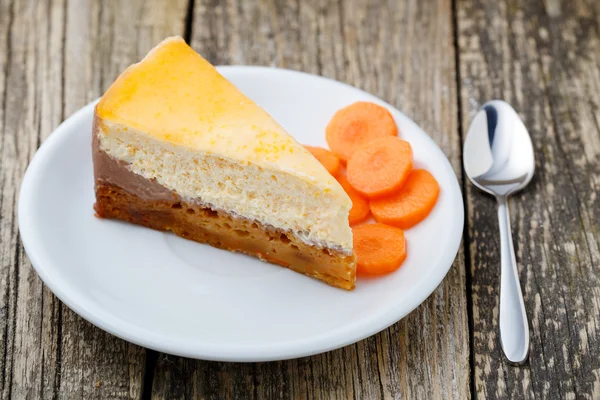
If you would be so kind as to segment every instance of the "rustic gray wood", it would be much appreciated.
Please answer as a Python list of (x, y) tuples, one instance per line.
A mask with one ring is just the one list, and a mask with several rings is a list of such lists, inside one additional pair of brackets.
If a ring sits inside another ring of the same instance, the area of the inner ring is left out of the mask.
[[(460, 147), (451, 2), (444, 0), (427, 2), (409, 1), (370, 2), (352, 1), (251, 2), (247, 1), (195, 2), (191, 41), (194, 48), (215, 64), (250, 64), (285, 67), (323, 75), (353, 84), (379, 96), (397, 106), (421, 125), (443, 149), (460, 176)], [(300, 399), (319, 398), (330, 399), (425, 398), (464, 399), (470, 397), (469, 354), (464, 258), (461, 252), (445, 281), (428, 300), (408, 317), (376, 336), (333, 352), (291, 361), (251, 364), (205, 362), (164, 355), (159, 356), (154, 374), (153, 397), (159, 399), (198, 398), (265, 398)]]
[[(600, 206), (598, 198), (600, 185), (600, 3), (593, 0), (565, 1), (483, 0), (325, 1), (152, 1), (0, 0), (0, 398), (300, 398), (517, 398), (600, 398)], [(465, 245), (445, 281), (424, 304), (400, 322), (374, 337), (336, 351), (291, 361), (253, 364), (205, 362), (155, 353), (115, 338), (81, 319), (56, 299), (35, 274), (19, 242), (16, 219), (16, 204), (20, 180), (37, 147), (63, 119), (99, 95), (126, 66), (142, 57), (155, 44), (170, 34), (182, 34), (213, 63), (280, 66), (319, 74), (356, 85), (394, 104), (421, 125), (445, 151), (460, 178), (461, 140), (477, 107), (488, 98), (504, 98), (516, 106), (535, 140), (537, 174), (529, 188), (511, 201), (513, 229), (525, 299), (531, 321), (532, 349), (530, 363), (520, 368), (504, 363), (497, 338), (498, 239), (494, 201), (464, 182), (468, 224)]]
[(600, 123), (600, 4), (596, 1), (496, 1), (460, 0), (457, 5), (458, 33), (463, 134), (478, 105), (488, 99), (502, 98), (512, 103), (520, 113), (532, 136), (536, 155), (536, 175), (531, 185), (520, 195), (511, 200), (513, 232), (526, 306), (531, 322), (531, 355), (529, 364), (522, 367), (510, 367), (502, 359), (497, 336), (499, 247), (494, 201), (469, 186), (467, 192), (469, 224), (468, 228), (470, 279), (472, 283), (474, 381), (477, 398), (503, 398), (600, 399), (600, 200)]
[(168, 34), (183, 34), (187, 2), (135, 1), (121, 2), (69, 1), (65, 0), (43, 1), (1, 0), (0, 5), (0, 291), (0, 394), (2, 398), (82, 398), (141, 398), (145, 368), (145, 350), (116, 338), (84, 321), (59, 302), (42, 283), (28, 261), (18, 237), (16, 217), (16, 203), (20, 182), (26, 167), (38, 146), (63, 119), (102, 93), (124, 67), (140, 58), (155, 43)]

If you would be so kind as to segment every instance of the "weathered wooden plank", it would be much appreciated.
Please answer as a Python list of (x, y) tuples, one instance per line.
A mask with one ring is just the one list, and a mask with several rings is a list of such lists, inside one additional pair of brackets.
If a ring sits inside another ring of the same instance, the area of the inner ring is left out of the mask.
[(542, 2), (507, 0), (496, 1), (460, 0), (457, 5), (463, 130), (467, 129), (470, 118), (481, 103), (491, 98), (502, 98), (512, 103), (522, 116), (532, 135), (536, 156), (536, 175), (529, 188), (511, 201), (513, 232), (526, 306), (531, 323), (531, 355), (528, 365), (521, 367), (508, 366), (502, 358), (497, 335), (499, 248), (494, 201), (469, 187), (468, 201), (470, 252), (469, 262), (472, 285), (475, 390), (478, 398), (600, 398), (600, 225), (598, 219), (600, 212), (600, 168), (598, 162), (600, 151), (600, 89), (600, 9), (597, 1), (562, 2), (549, 0)]
[(21, 178), (29, 161), (39, 145), (63, 119), (102, 93), (119, 72), (128, 64), (137, 60), (156, 42), (168, 34), (183, 34), (187, 2), (183, 0), (166, 4), (160, 1), (106, 2), (57, 0), (49, 1), (28, 1), (17, 0), (0, 2), (0, 146), (0, 337), (0, 367), (2, 371), (0, 390), (2, 398), (141, 398), (146, 350), (113, 337), (87, 323), (59, 302), (42, 283), (30, 265), (18, 238), (16, 218), (16, 202)]
[[(446, 0), (427, 2), (410, 1), (250, 2), (229, 0), (225, 2), (196, 1), (191, 44), (214, 64), (252, 64), (278, 66), (310, 72), (341, 80), (365, 89), (396, 105), (419, 123), (442, 146), (460, 176), (460, 142), (457, 123), (455, 62), (451, 2)], [(408, 317), (380, 334), (354, 345), (321, 355), (283, 362), (248, 364), (205, 362), (164, 355), (159, 356), (154, 379), (153, 397), (166, 399), (191, 398), (363, 398), (469, 398), (469, 353), (464, 261), (462, 251), (446, 280), (426, 302)]]
[[(46, 7), (19, 2), (5, 2), (0, 13), (7, 20), (0, 26), (6, 29), (6, 36), (2, 40), (4, 64), (4, 88), (0, 83), (0, 91), (3, 95), (1, 138), (0, 146), (1, 154), (0, 182), (2, 210), (0, 214), (0, 258), (0, 275), (3, 282), (2, 315), (3, 342), (2, 357), (2, 397), (19, 396), (33, 398), (53, 394), (59, 372), (57, 364), (58, 343), (48, 338), (56, 337), (60, 328), (53, 322), (57, 321), (60, 306), (43, 286), (31, 268), (19, 243), (16, 219), (16, 201), (19, 183), (28, 162), (39, 143), (39, 131), (60, 123), (62, 87), (61, 82), (61, 65), (48, 62), (54, 51), (61, 53), (62, 34), (56, 34), (62, 23), (62, 6), (58, 4), (55, 12), (42, 17), (47, 11)], [(39, 42), (43, 42), (43, 47), (37, 48)], [(39, 20), (39, 24), (27, 23)], [(48, 74), (43, 77), (41, 70)]]

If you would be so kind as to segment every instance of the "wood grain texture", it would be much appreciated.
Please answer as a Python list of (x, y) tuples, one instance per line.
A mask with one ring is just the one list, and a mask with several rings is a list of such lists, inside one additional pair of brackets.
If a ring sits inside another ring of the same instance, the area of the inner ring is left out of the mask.
[(57, 0), (47, 1), (1, 0), (0, 5), (0, 292), (0, 395), (4, 398), (24, 399), (29, 398), (141, 398), (145, 361), (145, 350), (116, 338), (87, 323), (59, 302), (42, 283), (25, 255), (18, 236), (16, 203), (20, 182), (27, 165), (39, 145), (63, 119), (102, 93), (123, 68), (140, 58), (155, 43), (168, 34), (183, 33), (187, 1), (176, 1), (167, 5), (159, 1), (102, 2)]
[(600, 399), (600, 243), (600, 165), (598, 161), (600, 150), (600, 8), (598, 1), (497, 1), (459, 0), (457, 6), (462, 115), (464, 131), (478, 106), (487, 99), (502, 98), (513, 104), (520, 113), (533, 138), (536, 157), (536, 174), (530, 186), (510, 202), (514, 241), (526, 306), (531, 323), (531, 354), (529, 363), (521, 368), (509, 366), (503, 361), (497, 335), (499, 248), (494, 201), (469, 186), (467, 191), (469, 223), (470, 257), (468, 261), (472, 278), (474, 375), (477, 398), (501, 398)]
[[(511, 201), (513, 231), (532, 335), (532, 354), (528, 366), (512, 368), (503, 361), (497, 336), (499, 243), (493, 200), (465, 185), (468, 206), (467, 271), (462, 250), (446, 279), (433, 295), (407, 318), (374, 337), (333, 352), (284, 362), (249, 364), (203, 362), (151, 352), (115, 338), (88, 324), (60, 303), (39, 280), (22, 249), (17, 233), (16, 204), (21, 176), (38, 146), (64, 118), (103, 92), (120, 72), (168, 34), (184, 34), (188, 0), (153, 1), (0, 0), (0, 397), (5, 398), (141, 398), (145, 375), (154, 398), (426, 398), (469, 398), (471, 381), (477, 398), (600, 398), (600, 230), (598, 225), (600, 173), (600, 2), (594, 1), (456, 0), (454, 16), (451, 0), (357, 1), (224, 1), (196, 0), (188, 28), (193, 46), (215, 64), (256, 64), (297, 69), (344, 81), (364, 89), (394, 104), (421, 125), (445, 151), (460, 177), (460, 142), (477, 107), (488, 98), (503, 98), (516, 106), (534, 138), (537, 173), (530, 187)], [(469, 327), (471, 331), (473, 371), (469, 367)], [(459, 48), (455, 56), (454, 17)], [(472, 311), (471, 324), (467, 326), (467, 307)], [(460, 91), (457, 102), (457, 73)]]
[[(195, 1), (191, 44), (214, 64), (250, 64), (285, 67), (322, 75), (350, 83), (377, 95), (398, 107), (420, 124), (444, 150), (460, 176), (460, 142), (457, 123), (455, 61), (451, 4), (449, 0), (425, 1), (342, 1), (252, 2), (230, 1)], [(425, 303), (403, 320), (376, 336), (336, 351), (291, 361), (251, 364), (204, 362), (159, 354), (154, 376), (153, 397), (159, 399), (200, 398), (234, 398), (329, 399), (426, 398), (469, 399), (469, 353), (464, 258), (461, 252), (445, 281)]]

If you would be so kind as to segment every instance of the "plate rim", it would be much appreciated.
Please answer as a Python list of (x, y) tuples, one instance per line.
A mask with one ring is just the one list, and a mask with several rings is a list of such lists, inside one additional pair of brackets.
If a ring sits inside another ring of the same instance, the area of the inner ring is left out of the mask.
[(376, 321), (365, 318), (354, 324), (346, 324), (315, 337), (311, 337), (312, 346), (305, 346), (305, 341), (281, 342), (266, 349), (256, 345), (235, 345), (227, 346), (196, 342), (194, 347), (190, 347), (188, 342), (183, 346), (159, 338), (156, 334), (139, 326), (129, 324), (121, 319), (114, 317), (119, 323), (111, 323), (110, 315), (102, 317), (97, 314), (106, 314), (106, 309), (98, 309), (94, 310), (79, 304), (65, 288), (66, 282), (58, 276), (52, 276), (51, 271), (60, 271), (57, 267), (47, 267), (53, 263), (50, 258), (43, 260), (44, 253), (33, 245), (38, 239), (30, 227), (33, 222), (26, 211), (33, 199), (29, 193), (35, 188), (36, 171), (46, 158), (51, 156), (55, 147), (68, 137), (69, 127), (88, 114), (99, 99), (94, 100), (78, 110), (61, 123), (40, 146), (29, 164), (21, 182), (17, 208), (19, 230), (24, 249), (38, 275), (54, 294), (68, 307), (87, 321), (113, 335), (130, 342), (150, 349), (175, 355), (213, 361), (258, 362), (291, 359), (318, 354), (340, 348), (364, 339), (384, 330), (405, 317), (426, 300), (443, 281), (450, 269), (460, 249), (464, 227), (464, 202), (457, 176), (447, 157), (431, 137), (414, 121), (392, 105), (365, 91), (343, 82), (310, 73), (288, 69), (259, 66), (217, 66), (218, 71), (237, 70), (241, 73), (248, 72), (264, 73), (301, 74), (306, 78), (323, 80), (348, 87), (400, 114), (416, 128), (440, 154), (444, 168), (452, 172), (452, 190), (448, 199), (457, 202), (459, 206), (455, 215), (456, 223), (452, 229), (456, 234), (449, 238), (449, 245), (445, 248), (439, 262), (443, 267), (430, 271), (427, 282), (420, 285), (421, 289), (409, 297), (402, 307), (391, 307)]

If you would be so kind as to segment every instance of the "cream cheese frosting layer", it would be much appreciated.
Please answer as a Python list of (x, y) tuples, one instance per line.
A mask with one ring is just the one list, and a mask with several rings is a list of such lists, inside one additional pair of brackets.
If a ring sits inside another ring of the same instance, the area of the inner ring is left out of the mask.
[(309, 244), (334, 249), (348, 254), (352, 253), (352, 235), (348, 223), (348, 215), (351, 204), (340, 202), (335, 193), (327, 187), (278, 170), (264, 167), (249, 162), (243, 163), (214, 154), (192, 150), (177, 145), (161, 142), (143, 132), (106, 122), (99, 122), (97, 133), (101, 150), (112, 157), (127, 163), (130, 170), (171, 190), (187, 201), (199, 203), (249, 219), (253, 219), (280, 229), (292, 232)]
[(344, 193), (334, 178), (265, 111), (242, 93), (210, 64), (190, 47), (179, 36), (165, 40), (151, 51), (142, 61), (127, 68), (106, 92), (97, 106), (97, 115), (102, 120), (137, 129), (161, 142), (184, 146), (192, 150), (205, 151), (228, 158), (252, 163), (262, 167), (273, 167), (308, 180), (323, 183), (342, 198)]

